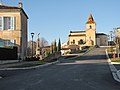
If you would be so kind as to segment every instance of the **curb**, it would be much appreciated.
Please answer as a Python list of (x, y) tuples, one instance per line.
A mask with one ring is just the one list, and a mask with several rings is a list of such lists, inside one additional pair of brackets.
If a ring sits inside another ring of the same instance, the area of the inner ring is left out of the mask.
[(111, 62), (110, 58), (109, 58), (107, 50), (106, 51), (106, 55), (108, 59), (107, 60), (108, 63), (113, 76), (114, 80), (118, 81), (119, 83), (120, 81), (120, 70), (117, 70), (113, 64)]
[(40, 65), (30, 67), (20, 68), (8, 68), (0, 69), (1, 70), (20, 70), (31, 69), (35, 69), (39, 67), (43, 67), (56, 64), (60, 62), (58, 60), (56, 61), (51, 63)]

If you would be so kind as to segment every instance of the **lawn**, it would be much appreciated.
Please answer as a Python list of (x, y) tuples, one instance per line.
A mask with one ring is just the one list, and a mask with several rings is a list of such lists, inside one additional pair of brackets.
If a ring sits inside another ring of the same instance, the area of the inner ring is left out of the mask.
[(117, 58), (113, 59), (112, 57), (111, 62), (120, 62), (120, 58)]

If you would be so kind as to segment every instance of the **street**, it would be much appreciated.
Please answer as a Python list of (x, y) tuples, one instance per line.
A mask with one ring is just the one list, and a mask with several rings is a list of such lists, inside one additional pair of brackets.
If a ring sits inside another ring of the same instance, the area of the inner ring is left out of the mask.
[(120, 84), (113, 79), (111, 72), (108, 65), (107, 60), (105, 53), (105, 48), (95, 48), (86, 54), (82, 56), (77, 57), (72, 59), (66, 59), (60, 60), (60, 63), (46, 67), (28, 70), (23, 70), (5, 71), (0, 71), (0, 73), (2, 73), (4, 77), (5, 78), (0, 79), (0, 90), (120, 90)]

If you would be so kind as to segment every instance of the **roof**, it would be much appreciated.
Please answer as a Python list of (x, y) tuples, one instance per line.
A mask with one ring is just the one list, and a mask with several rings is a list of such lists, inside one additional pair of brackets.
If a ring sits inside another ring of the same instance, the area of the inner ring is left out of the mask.
[(70, 33), (81, 33), (86, 31), (70, 31)]
[(105, 33), (96, 33), (96, 35), (106, 35), (107, 36)]
[(87, 22), (85, 23), (88, 24), (96, 24), (93, 18), (92, 14), (90, 14), (90, 15)]
[(20, 9), (18, 7), (12, 6), (0, 5), (0, 9)]
[(86, 36), (86, 34), (78, 34), (76, 35), (68, 35), (71, 36)]
[(117, 29), (120, 29), (120, 27), (117, 27)]
[(16, 11), (20, 11), (20, 10), (24, 13), (28, 20), (28, 17), (24, 10), (22, 9), (24, 8), (12, 6), (0, 5), (0, 11), (3, 10), (7, 12), (9, 12), (9, 8), (10, 9), (10, 13), (12, 9), (15, 13), (15, 9)]

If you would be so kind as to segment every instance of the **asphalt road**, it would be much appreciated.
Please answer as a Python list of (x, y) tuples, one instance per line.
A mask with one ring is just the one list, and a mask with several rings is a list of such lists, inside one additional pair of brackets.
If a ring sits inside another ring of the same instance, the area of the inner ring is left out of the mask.
[(4, 78), (0, 79), (0, 90), (120, 90), (120, 84), (113, 79), (112, 76), (111, 72), (108, 65), (105, 54), (104, 48), (97, 48), (86, 54), (86, 55), (75, 58), (74, 59), (60, 60), (62, 62), (55, 65), (47, 66), (49, 67), (40, 68), (29, 70), (22, 70), (6, 71), (2, 71)]

